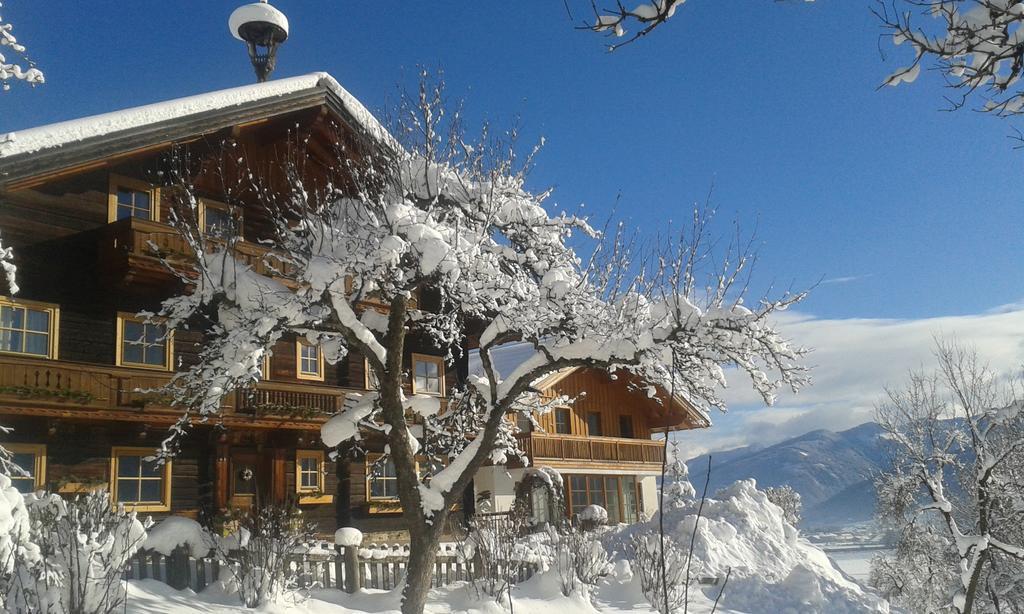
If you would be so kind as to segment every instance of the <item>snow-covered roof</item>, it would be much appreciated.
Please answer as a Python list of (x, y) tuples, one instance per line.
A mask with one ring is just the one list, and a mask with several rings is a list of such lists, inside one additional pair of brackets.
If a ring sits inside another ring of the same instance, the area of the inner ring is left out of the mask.
[[(0, 172), (8, 178), (17, 172), (20, 163), (49, 156), (57, 163), (80, 163), (83, 157), (108, 155), (114, 146), (103, 148), (89, 147), (99, 141), (108, 143), (122, 137), (127, 146), (138, 147), (140, 136), (149, 135), (155, 138), (176, 136), (169, 128), (183, 125), (188, 120), (201, 117), (219, 121), (196, 128), (213, 129), (230, 125), (235, 116), (234, 111), (251, 110), (269, 115), (310, 106), (315, 103), (328, 104), (358, 129), (377, 139), (391, 143), (390, 136), (373, 115), (332, 77), (323, 71), (310, 74), (210, 92), (8, 133), (0, 135)], [(69, 155), (73, 149), (79, 155)]]
[[(513, 373), (518, 366), (534, 355), (536, 350), (531, 344), (523, 342), (515, 342), (497, 346), (491, 350), (491, 357), (492, 365), (498, 376), (503, 378)], [(685, 413), (689, 415), (694, 425), (709, 426), (710, 422), (706, 413), (700, 410), (683, 395), (676, 393), (674, 405), (678, 405)], [(544, 392), (583, 367), (569, 367), (555, 372), (534, 382), (533, 387)], [(468, 360), (469, 374), (481, 376), (485, 374), (481, 363), (478, 350), (474, 349), (469, 352)], [(660, 387), (656, 387), (659, 391), (664, 392)]]

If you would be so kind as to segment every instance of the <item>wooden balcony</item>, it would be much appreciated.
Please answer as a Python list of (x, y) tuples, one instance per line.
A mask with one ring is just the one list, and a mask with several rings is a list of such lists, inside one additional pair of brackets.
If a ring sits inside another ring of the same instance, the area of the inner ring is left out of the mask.
[(559, 435), (534, 432), (520, 437), (520, 444), (533, 464), (543, 464), (557, 467), (570, 466), (599, 466), (606, 468), (647, 466), (660, 468), (664, 451), (664, 442), (648, 440), (606, 437), (590, 437), (566, 435)]
[[(193, 251), (177, 229), (166, 224), (135, 218), (126, 218), (107, 225), (100, 255), (105, 270), (118, 276), (128, 276), (131, 280), (165, 279), (168, 273), (164, 260), (173, 267), (187, 267), (191, 261)], [(235, 258), (249, 266), (259, 274), (280, 278), (287, 275), (287, 268), (267, 247), (242, 240), (233, 246)], [(210, 238), (210, 248), (216, 248), (219, 241)]]
[[(180, 410), (170, 406), (167, 397), (157, 390), (170, 381), (172, 373), (0, 354), (0, 409), (9, 413), (61, 417), (170, 422), (180, 416)], [(225, 422), (244, 426), (298, 428), (314, 427), (341, 408), (347, 390), (329, 386), (270, 381), (260, 383), (252, 390), (239, 390), (225, 397), (222, 407)]]

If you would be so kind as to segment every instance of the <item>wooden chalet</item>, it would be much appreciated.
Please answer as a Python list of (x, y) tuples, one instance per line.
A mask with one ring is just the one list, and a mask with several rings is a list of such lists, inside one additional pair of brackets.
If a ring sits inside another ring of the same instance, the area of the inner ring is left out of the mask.
[[(652, 440), (652, 434), (710, 426), (707, 417), (682, 397), (671, 398), (664, 390), (644, 384), (628, 374), (611, 374), (602, 370), (587, 368), (571, 368), (559, 371), (538, 382), (534, 386), (548, 403), (560, 397), (574, 400), (563, 406), (556, 406), (538, 418), (536, 426), (525, 418), (519, 417), (520, 443), (529, 460), (529, 467), (486, 467), (478, 473), (474, 482), (477, 493), (491, 511), (506, 511), (518, 500), (527, 497), (535, 522), (549, 521), (560, 514), (572, 518), (588, 505), (595, 504), (605, 508), (612, 523), (632, 523), (649, 516), (658, 509), (656, 477), (661, 473), (665, 441)], [(527, 481), (539, 467), (546, 467), (561, 475), (565, 495), (564, 509), (551, 509), (545, 480)]]
[[(69, 495), (99, 488), (108, 489), (116, 502), (151, 515), (184, 515), (212, 523), (228, 512), (262, 502), (295, 500), (325, 534), (340, 526), (355, 526), (369, 533), (401, 530), (393, 468), (370, 469), (383, 444), (369, 437), (370, 454), (348, 454), (332, 462), (320, 440), (319, 427), (353, 393), (371, 388), (364, 358), (354, 353), (338, 365), (326, 364), (319, 348), (294, 338), (279, 341), (265, 366), (265, 378), (252, 390), (237, 391), (224, 400), (222, 420), (195, 426), (174, 461), (160, 468), (147, 460), (179, 415), (155, 389), (168, 382), (174, 372), (194, 364), (203, 341), (203, 330), (173, 330), (141, 320), (136, 313), (157, 310), (162, 300), (183, 291), (179, 280), (165, 263), (188, 258), (188, 246), (167, 221), (172, 204), (163, 180), (170, 159), (184, 155), (200, 166), (222, 154), (226, 142), (252, 168), (264, 168), (289, 151), (288, 143), (304, 142), (304, 166), (313, 181), (335, 158), (339, 141), (352, 156), (380, 145), (386, 134), (369, 113), (329, 75), (318, 73), (231, 89), (0, 135), (0, 231), (5, 246), (14, 247), (20, 292), (0, 296), (0, 424), (13, 429), (2, 441), (31, 476), (14, 480), (23, 492), (44, 488)], [(195, 186), (203, 198), (200, 224), (213, 242), (226, 232), (241, 233), (236, 255), (267, 275), (280, 275), (265, 244), (269, 226), (254, 203), (243, 203), (239, 219), (230, 219), (217, 181), (200, 177)], [(405, 359), (410, 375), (407, 392), (442, 396), (465, 375), (465, 368), (446, 364), (428, 342), (414, 343)]]

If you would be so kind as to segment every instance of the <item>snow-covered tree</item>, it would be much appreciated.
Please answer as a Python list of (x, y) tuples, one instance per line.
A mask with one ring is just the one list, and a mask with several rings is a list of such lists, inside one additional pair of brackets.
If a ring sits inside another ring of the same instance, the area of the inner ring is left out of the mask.
[[(259, 380), (263, 355), (280, 336), (294, 333), (321, 347), (328, 362), (338, 362), (350, 349), (363, 354), (378, 383), (378, 391), (349, 397), (346, 407), (326, 423), (321, 432), (328, 447), (359, 438), (361, 430), (372, 429), (385, 437), (412, 546), (403, 597), (403, 613), (422, 613), (444, 520), (482, 464), (520, 454), (508, 414), (529, 409), (535, 381), (558, 370), (578, 366), (626, 372), (649, 384), (678, 391), (700, 408), (724, 407), (720, 394), (728, 368), (747, 375), (767, 403), (781, 385), (799, 389), (806, 381), (806, 370), (798, 364), (803, 351), (790, 345), (771, 325), (770, 315), (802, 298), (799, 294), (747, 305), (742, 301), (750, 262), (743, 242), (716, 254), (708, 237), (708, 218), (695, 211), (691, 226), (672, 243), (646, 256), (632, 249), (624, 228), (602, 234), (579, 216), (549, 213), (543, 205), (550, 193), (529, 191), (525, 180), (534, 155), (519, 158), (513, 134), (498, 140), (488, 130), (474, 143), (463, 138), (458, 114), (447, 112), (440, 88), (424, 84), (399, 106), (394, 133), (403, 143), (379, 133), (377, 149), (356, 154), (342, 147), (326, 182), (305, 181), (301, 154), (284, 156), (273, 183), (256, 177), (250, 191), (274, 223), (273, 260), (289, 281), (262, 276), (234, 256), (231, 243), (206, 243), (196, 226), (197, 196), (181, 174), (177, 222), (196, 255), (188, 294), (166, 301), (162, 310), (171, 327), (183, 327), (202, 317), (211, 318), (210, 331), (198, 364), (175, 378), (175, 396), (187, 410), (165, 443), (163, 454), (170, 454), (193, 418), (216, 417), (224, 393)], [(405, 344), (412, 334), (429, 339), (454, 359), (472, 336), (478, 340), (483, 376), (472, 376), (449, 397), (443, 413), (437, 397), (408, 397), (403, 393)], [(529, 343), (534, 353), (510, 373), (498, 374), (492, 361), (492, 350), (512, 341)], [(443, 467), (429, 476), (418, 475), (416, 457), (443, 457)], [(370, 298), (387, 306), (386, 313), (363, 307)], [(426, 425), (420, 441), (409, 428), (414, 422)], [(224, 197), (235, 203), (236, 191)]]
[(895, 444), (891, 469), (877, 478), (879, 520), (897, 535), (895, 554), (874, 561), (874, 576), (893, 601), (915, 612), (935, 611), (932, 604), (965, 614), (974, 611), (1021, 611), (1024, 607), (1024, 411), (1024, 401), (1016, 389), (981, 362), (975, 352), (952, 343), (938, 342), (936, 352), (939, 368), (935, 374), (912, 373), (906, 388), (887, 391), (887, 400), (878, 407), (878, 418), (887, 438)]
[(784, 516), (789, 523), (795, 527), (799, 525), (802, 517), (802, 502), (800, 494), (789, 485), (785, 485), (778, 487), (769, 487), (764, 489), (767, 499), (782, 509)]
[(27, 58), (25, 45), (19, 43), (13, 34), (13, 25), (0, 15), (0, 88), (5, 91), (9, 90), (13, 81), (20, 80), (32, 85), (44, 83), (44, 74)]
[(926, 64), (933, 64), (943, 76), (950, 87), (958, 91), (958, 97), (949, 100), (956, 109), (963, 106), (974, 93), (982, 94), (982, 109), (1001, 115), (1019, 114), (1024, 108), (1024, 91), (1018, 85), (1024, 66), (1024, 0), (903, 0), (891, 8), (881, 1), (875, 11), (891, 34), (894, 45), (906, 45), (913, 52), (910, 63), (892, 74), (884, 82), (889, 85), (914, 82)]

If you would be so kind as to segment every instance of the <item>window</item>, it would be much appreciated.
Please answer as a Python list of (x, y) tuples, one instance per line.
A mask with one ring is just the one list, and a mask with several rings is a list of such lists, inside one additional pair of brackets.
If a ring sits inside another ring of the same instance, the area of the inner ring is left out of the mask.
[(325, 482), (326, 470), (324, 460), (324, 452), (320, 450), (296, 450), (296, 491), (299, 496), (299, 504), (310, 504), (333, 503), (333, 496), (325, 493), (326, 487)]
[(119, 313), (117, 317), (117, 335), (118, 339), (116, 365), (165, 370), (171, 370), (173, 353), (173, 335), (164, 324), (158, 321), (147, 321), (129, 314)]
[(364, 380), (365, 389), (370, 390), (379, 390), (379, 380), (376, 373), (370, 366), (368, 359), (364, 358), (364, 366), (365, 382)]
[(46, 451), (46, 446), (42, 444), (23, 444), (11, 443), (4, 446), (12, 453), (12, 461), (28, 475), (16, 475), (12, 472), (10, 477), (13, 486), (21, 493), (27, 494), (43, 488), (45, 483)]
[(519, 433), (527, 434), (533, 431), (533, 424), (530, 415), (522, 412), (516, 412), (516, 423)]
[(413, 354), (412, 360), (413, 364), (413, 394), (419, 394), (442, 395), (444, 387), (444, 375), (443, 360), (439, 357)]
[(297, 367), (297, 378), (305, 380), (324, 381), (324, 365), (323, 356), (319, 346), (310, 344), (305, 339), (298, 339), (296, 343)]
[(619, 415), (619, 436), (623, 438), (634, 438), (635, 434), (633, 426), (633, 419), (631, 415)]
[(374, 457), (368, 456), (366, 463), (368, 500), (398, 500), (397, 477), (395, 467), (390, 458), (383, 462), (378, 462), (379, 456)]
[(201, 226), (204, 234), (210, 237), (221, 239), (228, 239), (234, 237), (241, 237), (242, 223), (241, 210), (233, 209), (224, 204), (202, 199), (200, 212), (201, 218)]
[(110, 179), (110, 184), (108, 200), (108, 223), (128, 218), (159, 221), (159, 189), (141, 181), (112, 175)]
[(136, 511), (170, 511), (171, 475), (171, 461), (161, 465), (156, 464), (155, 459), (149, 460), (153, 453), (152, 448), (136, 448), (114, 447), (111, 455), (112, 497), (115, 504), (121, 504)]
[(593, 436), (602, 436), (603, 434), (601, 418), (601, 414), (598, 412), (587, 412), (587, 421), (588, 435)]
[(570, 517), (574, 518), (588, 505), (601, 505), (608, 513), (609, 523), (633, 523), (641, 520), (642, 511), (639, 481), (633, 476), (570, 475), (564, 482), (568, 485), (567, 506)]
[(23, 354), (48, 358), (57, 358), (57, 329), (59, 309), (55, 306), (39, 303), (33, 303), (0, 298), (0, 352)]
[(554, 410), (555, 424), (555, 432), (558, 434), (571, 434), (570, 419), (570, 413), (568, 408), (557, 408)]

